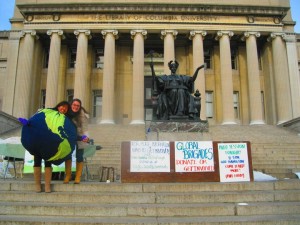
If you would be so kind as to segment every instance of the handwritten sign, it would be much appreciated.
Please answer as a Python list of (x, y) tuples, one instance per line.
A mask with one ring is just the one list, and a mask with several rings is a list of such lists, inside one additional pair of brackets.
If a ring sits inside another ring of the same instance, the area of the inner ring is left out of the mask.
[(196, 141), (176, 141), (175, 144), (175, 172), (214, 172), (214, 165), (213, 144), (211, 141), (204, 141), (200, 142)]
[(170, 143), (167, 141), (132, 141), (130, 151), (130, 172), (170, 172)]
[(224, 182), (250, 181), (249, 166), (248, 157), (247, 144), (245, 143), (219, 143), (218, 146), (219, 163), (220, 173), (220, 182)]

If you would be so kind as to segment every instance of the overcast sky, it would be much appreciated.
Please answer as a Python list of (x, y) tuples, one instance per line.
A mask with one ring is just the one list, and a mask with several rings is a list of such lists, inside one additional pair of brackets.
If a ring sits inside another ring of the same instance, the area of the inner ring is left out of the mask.
[[(13, 9), (15, 1), (16, 0), (0, 0), (0, 30), (10, 30), (10, 26), (9, 19), (10, 18), (13, 16)], [(292, 14), (293, 20), (297, 22), (295, 29), (295, 32), (300, 33), (300, 5), (299, 7), (300, 1), (298, 0), (290, 0), (292, 9)]]

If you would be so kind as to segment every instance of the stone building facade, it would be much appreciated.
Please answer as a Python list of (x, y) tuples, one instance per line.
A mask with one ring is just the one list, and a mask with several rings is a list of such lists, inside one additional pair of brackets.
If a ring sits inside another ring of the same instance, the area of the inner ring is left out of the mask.
[(151, 71), (149, 65), (152, 59), (157, 74), (170, 74), (167, 63), (175, 58), (179, 63), (178, 73), (192, 75), (197, 67), (205, 63), (206, 69), (200, 71), (195, 85), (201, 94), (201, 119), (213, 124), (239, 124), (243, 125), (266, 124), (277, 125), (300, 116), (299, 64), (300, 52), (299, 35), (294, 33), (294, 22), (291, 17), (289, 0), (254, 0), (250, 2), (245, 0), (236, 1), (210, 0), (188, 0), (183, 2), (178, 0), (146, 1), (128, 0), (103, 1), (90, 0), (78, 1), (66, 0), (62, 2), (55, 0), (16, 0), (14, 16), (10, 19), (12, 26), (10, 31), (0, 31), (0, 90), (1, 110), (16, 117), (28, 117), (42, 107), (54, 107), (58, 101), (80, 98), (91, 117), (91, 124), (143, 124), (152, 118), (151, 95)]

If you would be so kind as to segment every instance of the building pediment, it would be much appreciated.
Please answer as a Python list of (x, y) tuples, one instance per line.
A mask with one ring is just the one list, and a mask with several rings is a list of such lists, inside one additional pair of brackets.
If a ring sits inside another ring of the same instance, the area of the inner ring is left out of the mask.
[(242, 15), (265, 16), (277, 17), (281, 19), (285, 17), (290, 7), (252, 6), (234, 5), (220, 5), (198, 4), (175, 4), (147, 3), (139, 4), (117, 3), (119, 4), (111, 3), (98, 3), (92, 4), (87, 4), (17, 4), (17, 6), (24, 17), (25, 18), (35, 15), (44, 14), (52, 14), (58, 16), (62, 14), (76, 14), (95, 13), (93, 14), (102, 13), (114, 13), (118, 14), (123, 13), (138, 14), (145, 13), (166, 14), (170, 13), (177, 14), (199, 14), (230, 15)]

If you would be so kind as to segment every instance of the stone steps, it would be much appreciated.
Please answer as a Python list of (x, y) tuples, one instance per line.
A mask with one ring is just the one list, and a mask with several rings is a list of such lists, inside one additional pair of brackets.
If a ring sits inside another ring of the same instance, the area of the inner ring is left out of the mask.
[(26, 202), (30, 201), (34, 198), (35, 203), (39, 202), (46, 203), (44, 202), (54, 203), (70, 203), (74, 204), (79, 203), (96, 203), (100, 202), (103, 204), (152, 204), (156, 203), (161, 204), (179, 204), (200, 203), (213, 202), (217, 203), (230, 202), (234, 203), (245, 202), (249, 202), (284, 201), (288, 200), (292, 202), (296, 201), (300, 201), (300, 190), (293, 190), (288, 193), (285, 191), (270, 191), (267, 193), (264, 191), (248, 191), (232, 193), (233, 192), (221, 192), (217, 193), (211, 192), (205, 192), (205, 196), (198, 193), (191, 193), (187, 196), (180, 193), (160, 193), (156, 194), (152, 193), (101, 193), (101, 195), (96, 192), (81, 193), (79, 197), (77, 193), (71, 193), (55, 192), (51, 194), (51, 200), (45, 196), (39, 196), (37, 197), (35, 193), (29, 192), (17, 192), (13, 193), (9, 192), (1, 192), (1, 200), (9, 202)]
[(110, 167), (115, 167), (116, 175), (120, 176), (121, 160), (121, 145), (122, 141), (139, 140), (156, 140), (158, 136), (160, 140), (167, 140), (171, 141), (178, 140), (195, 140), (204, 141), (208, 140), (217, 141), (250, 141), (251, 145), (252, 159), (253, 168), (259, 171), (271, 173), (270, 175), (280, 178), (295, 178), (294, 172), (300, 171), (300, 156), (299, 152), (300, 146), (300, 138), (296, 132), (270, 125), (244, 126), (235, 125), (221, 126), (214, 125), (209, 127), (209, 132), (201, 133), (159, 133), (159, 135), (153, 132), (146, 136), (145, 131), (148, 125), (98, 125), (89, 125), (90, 136), (94, 139), (95, 143), (101, 145), (103, 149), (97, 152), (93, 158), (89, 160), (89, 164), (90, 172), (96, 180), (99, 176), (98, 172), (101, 166)]
[(52, 193), (34, 193), (34, 181), (20, 180), (3, 180), (0, 189), (0, 224), (119, 224), (228, 224), (300, 224), (300, 180), (287, 180), (260, 182), (221, 183), (215, 182), (193, 183), (132, 183), (126, 184), (115, 182), (110, 183), (96, 182), (83, 182), (79, 185), (69, 184), (62, 184), (62, 181), (52, 181)]
[(1, 225), (5, 225), (9, 224), (20, 225), (26, 224), (35, 225), (46, 225), (44, 224), (53, 225), (63, 225), (86, 224), (121, 225), (126, 225), (130, 224), (139, 225), (141, 224), (146, 225), (170, 224), (171, 225), (217, 225), (272, 225), (299, 225), (300, 217), (299, 215), (274, 215), (252, 216), (229, 216), (207, 217), (138, 217), (131, 216), (130, 218), (126, 217), (90, 217), (68, 216), (61, 217), (43, 216), (38, 216), (34, 217), (25, 215), (19, 216), (13, 215), (15, 216), (2, 216), (0, 222)]
[(266, 215), (297, 215), (300, 211), (300, 202), (279, 202), (247, 203), (247, 205), (241, 205), (233, 203), (210, 203), (168, 204), (162, 203), (164, 204), (155, 203), (157, 204), (118, 204), (84, 203), (59, 203), (27, 202), (12, 202), (8, 203), (0, 203), (0, 214), (11, 215), (29, 215), (34, 216), (38, 215), (51, 216), (68, 216), (107, 217), (129, 217), (133, 216), (138, 217), (171, 217), (176, 216), (180, 217), (187, 216), (232, 216), (236, 215), (243, 216)]
[[(79, 185), (65, 185), (60, 181), (53, 181), (52, 188), (54, 192), (50, 194), (32, 192), (34, 188), (32, 174), (26, 175), (26, 179), (1, 182), (0, 189), (0, 224), (132, 224), (184, 224), (224, 224), (228, 225), (237, 224), (273, 224), (300, 224), (300, 180), (292, 179), (264, 182), (224, 183), (152, 183), (142, 184), (138, 183), (126, 184), (115, 182), (110, 183), (98, 182), (100, 166), (115, 167), (116, 176), (120, 177), (121, 159), (121, 141), (136, 140), (145, 140), (144, 126), (122, 126), (94, 126), (89, 130), (96, 143), (102, 146), (102, 150), (98, 151), (88, 162), (89, 169), (94, 179), (88, 182), (83, 182)], [(206, 134), (195, 133), (189, 134), (176, 133), (168, 134), (160, 134), (159, 137), (169, 141), (178, 140), (199, 140), (228, 141), (245, 140), (251, 142), (252, 162), (254, 170), (258, 170), (278, 178), (296, 178), (294, 172), (300, 171), (299, 155), (300, 143), (299, 136), (289, 131), (271, 126), (212, 126)], [(152, 136), (157, 138), (156, 133)]]

